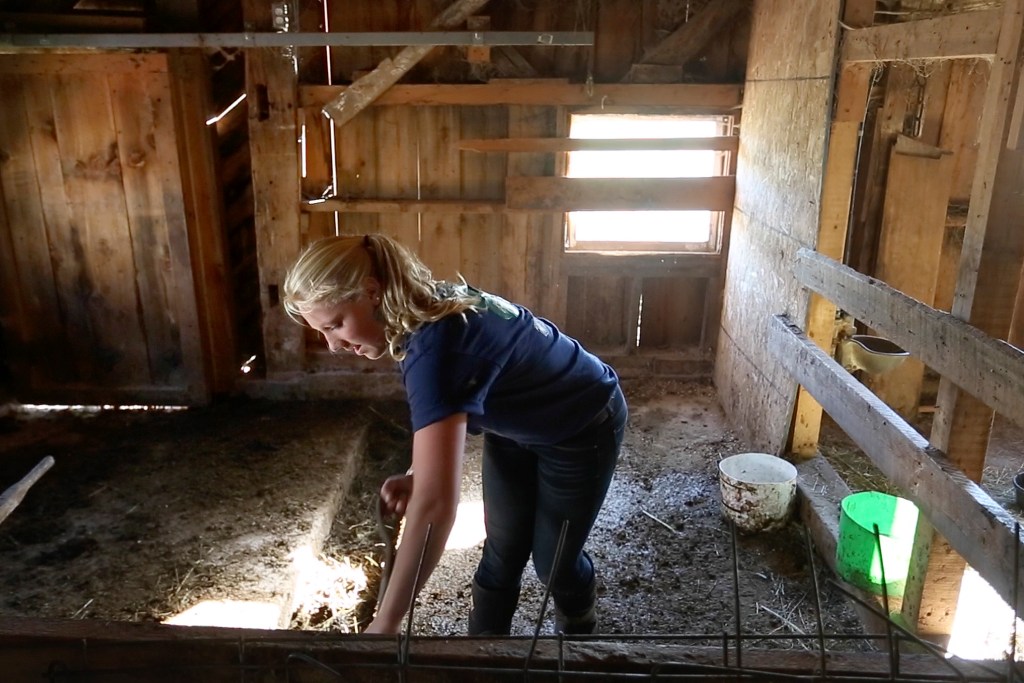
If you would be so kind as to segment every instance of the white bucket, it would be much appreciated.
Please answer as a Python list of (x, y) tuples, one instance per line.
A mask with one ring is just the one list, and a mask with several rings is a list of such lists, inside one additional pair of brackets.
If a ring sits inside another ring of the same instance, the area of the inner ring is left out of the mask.
[(765, 453), (743, 453), (724, 458), (719, 464), (719, 479), (723, 510), (739, 529), (746, 532), (773, 531), (784, 526), (794, 508), (797, 472), (795, 467), (784, 459)]

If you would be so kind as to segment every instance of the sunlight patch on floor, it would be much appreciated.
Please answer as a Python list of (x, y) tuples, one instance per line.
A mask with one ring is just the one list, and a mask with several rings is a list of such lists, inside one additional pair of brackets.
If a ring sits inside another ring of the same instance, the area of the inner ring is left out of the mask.
[[(952, 654), (965, 659), (976, 660), (981, 659), (998, 660), (1005, 659), (1010, 651), (1014, 616), (1011, 608), (973, 568), (969, 567), (964, 572), (953, 629), (947, 650)], [(1017, 619), (1017, 634), (1024, 634), (1024, 623)], [(1018, 646), (1015, 659), (1020, 660), (1022, 653)]]
[(164, 620), (165, 624), (189, 626), (210, 626), (234, 628), (271, 629), (279, 628), (280, 606), (271, 603), (229, 600), (207, 600), (199, 603), (181, 613)]

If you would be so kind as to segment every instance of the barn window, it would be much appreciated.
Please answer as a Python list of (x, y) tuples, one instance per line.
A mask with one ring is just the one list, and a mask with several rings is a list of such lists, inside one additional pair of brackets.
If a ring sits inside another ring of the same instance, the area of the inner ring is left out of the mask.
[[(735, 149), (735, 138), (729, 137), (732, 126), (731, 117), (618, 114), (573, 114), (569, 122), (569, 138), (599, 141), (593, 147), (609, 146), (613, 149), (575, 149), (567, 153), (566, 178), (667, 179), (692, 179), (678, 182), (619, 183), (613, 197), (600, 197), (598, 201), (631, 201), (636, 205), (664, 207), (651, 210), (574, 210), (566, 213), (566, 245), (569, 250), (601, 251), (718, 252), (724, 216), (732, 200), (732, 185), (721, 177), (729, 174), (730, 152)], [(633, 139), (636, 149), (629, 149)]]

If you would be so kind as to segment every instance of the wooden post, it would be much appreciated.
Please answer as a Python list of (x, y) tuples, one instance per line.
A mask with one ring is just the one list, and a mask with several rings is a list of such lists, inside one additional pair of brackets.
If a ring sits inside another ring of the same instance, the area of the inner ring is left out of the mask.
[[(303, 329), (288, 318), (280, 302), (281, 289), (287, 268), (300, 252), (300, 173), (298, 149), (297, 104), (298, 85), (294, 53), (287, 48), (257, 48), (246, 52), (246, 90), (248, 102), (255, 222), (267, 377), (301, 370), (305, 354)], [(270, 6), (256, 0), (244, 0), (243, 9), (247, 30), (271, 30)]]
[[(821, 196), (817, 250), (835, 260), (843, 261), (849, 222), (849, 215), (862, 125), (869, 92), (872, 69), (870, 65), (860, 64), (842, 68), (835, 87), (837, 104), (831, 126)], [(812, 457), (817, 451), (822, 412), (821, 407), (804, 388), (799, 387), (790, 430), (788, 451), (799, 457)], [(812, 294), (808, 315), (807, 335), (832, 355), (836, 310), (833, 304), (816, 294)], [(857, 27), (870, 25), (873, 20), (873, 3), (860, 0), (845, 2), (842, 19), (846, 25)]]

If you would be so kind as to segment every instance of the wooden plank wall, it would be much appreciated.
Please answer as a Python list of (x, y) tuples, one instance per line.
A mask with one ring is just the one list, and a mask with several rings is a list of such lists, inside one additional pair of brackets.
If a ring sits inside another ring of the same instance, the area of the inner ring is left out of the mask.
[(19, 282), (2, 297), (6, 352), (22, 400), (115, 401), (124, 396), (151, 401), (196, 401), (207, 392), (192, 267), (167, 57), (155, 55), (6, 56), (0, 59), (0, 89), (5, 95), (0, 115), (0, 183), (3, 187), (3, 265)]
[(830, 119), (833, 61), (840, 6), (838, 0), (758, 0), (754, 6), (736, 182), (736, 195), (722, 315), (714, 375), (722, 405), (754, 446), (774, 454), (785, 447), (797, 384), (771, 356), (767, 347), (768, 324), (772, 315), (784, 313), (801, 322), (807, 314), (809, 296), (790, 273), (794, 255), (801, 246), (813, 246), (816, 242), (825, 139)]

